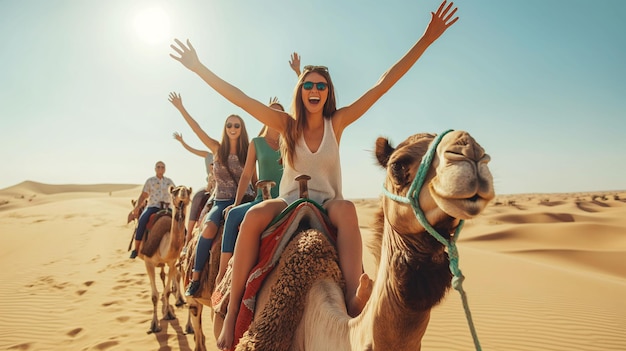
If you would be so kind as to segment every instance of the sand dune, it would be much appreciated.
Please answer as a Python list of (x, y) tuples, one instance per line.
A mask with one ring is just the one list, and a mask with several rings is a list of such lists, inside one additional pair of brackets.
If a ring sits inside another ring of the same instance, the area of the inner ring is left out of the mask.
[[(33, 182), (25, 182), (0, 191), (0, 281), (0, 350), (189, 350), (193, 344), (193, 336), (183, 334), (188, 311), (185, 307), (177, 308), (177, 321), (161, 321), (162, 331), (156, 334), (147, 334), (151, 317), (150, 289), (143, 262), (129, 260), (127, 250), (133, 227), (125, 224), (131, 201), (142, 190), (140, 185), (101, 184), (93, 185), (52, 185)], [(626, 350), (626, 191), (556, 194), (526, 194), (499, 196), (478, 219), (467, 222), (459, 239), (460, 265), (466, 277), (465, 286), (483, 350)], [(458, 294), (452, 290), (443, 303), (432, 311), (431, 323), (424, 339), (423, 350), (472, 350), (473, 346)], [(356, 203), (365, 241), (370, 234), (369, 224), (378, 207), (378, 199), (357, 199)], [(208, 348), (215, 350), (209, 312), (205, 311), (205, 330)], [(371, 275), (374, 269), (371, 255), (365, 255), (365, 268)]]

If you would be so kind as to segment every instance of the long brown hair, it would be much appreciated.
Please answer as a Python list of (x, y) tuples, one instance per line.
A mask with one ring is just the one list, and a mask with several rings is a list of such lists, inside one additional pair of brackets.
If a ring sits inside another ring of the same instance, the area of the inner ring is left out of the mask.
[(313, 71), (323, 76), (327, 80), (328, 92), (327, 99), (324, 105), (323, 114), (324, 118), (331, 118), (337, 109), (334, 88), (332, 81), (327, 68), (323, 66), (305, 66), (304, 70), (299, 79), (294, 91), (293, 97), (291, 114), (292, 118), (288, 120), (284, 138), (281, 138), (281, 153), (286, 162), (293, 167), (296, 158), (295, 151), (295, 147), (297, 142), (302, 135), (306, 123), (306, 108), (302, 100), (302, 85), (307, 75)]
[[(279, 102), (277, 97), (273, 97), (275, 98), (271, 98), (269, 103), (268, 106), (274, 109), (277, 109), (281, 111), (285, 111), (284, 108), (280, 102)], [(265, 137), (267, 133), (268, 128), (267, 125), (263, 125), (258, 135), (260, 137)], [(276, 106), (280, 108), (277, 108), (272, 106)], [(280, 139), (280, 134), (279, 137)]]
[(238, 139), (237, 151), (237, 155), (242, 168), (245, 164), (248, 151), (249, 142), (247, 131), (243, 120), (239, 115), (232, 114), (225, 119), (223, 130), (222, 137), (216, 158), (223, 166), (228, 167), (228, 157), (230, 153), (230, 146), (231, 141), (227, 134), (227, 130), (226, 125), (229, 118), (234, 117), (238, 119), (241, 126), (241, 131), (240, 135)]

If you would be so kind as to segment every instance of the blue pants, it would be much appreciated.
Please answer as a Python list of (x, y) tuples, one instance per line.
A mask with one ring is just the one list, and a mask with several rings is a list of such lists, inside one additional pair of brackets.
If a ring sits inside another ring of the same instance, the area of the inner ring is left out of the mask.
[(138, 221), (138, 225), (135, 232), (135, 239), (138, 240), (142, 240), (145, 231), (151, 215), (159, 211), (161, 209), (158, 207), (147, 207), (140, 216)]
[(224, 226), (221, 251), (227, 253), (233, 253), (236, 241), (239, 231), (239, 227), (245, 215), (250, 208), (254, 205), (260, 203), (263, 199), (256, 199), (251, 202), (245, 203), (237, 206), (233, 208), (229, 211), (225, 221)]
[[(205, 238), (201, 235), (198, 240), (199, 240), (196, 248), (196, 256), (193, 271), (201, 272), (208, 259), (210, 251), (214, 238)], [(205, 223), (210, 221), (212, 221), (218, 228), (223, 217), (222, 216), (223, 210), (234, 203), (234, 199), (229, 200), (214, 200), (212, 208), (206, 216)]]

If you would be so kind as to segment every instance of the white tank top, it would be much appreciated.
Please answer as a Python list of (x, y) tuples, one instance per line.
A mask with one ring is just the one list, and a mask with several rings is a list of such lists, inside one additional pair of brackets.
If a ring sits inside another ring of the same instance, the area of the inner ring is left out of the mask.
[(309, 198), (320, 204), (322, 204), (329, 200), (338, 199), (343, 199), (342, 192), (342, 181), (339, 148), (332, 125), (332, 121), (328, 118), (324, 118), (324, 133), (321, 144), (315, 153), (311, 152), (306, 143), (303, 134), (296, 143), (295, 152), (296, 157), (294, 168), (284, 162), (284, 169), (279, 188), (280, 192), (279, 197), (286, 201), (288, 205), (299, 199), (299, 182), (295, 181), (295, 177), (304, 174), (309, 175), (311, 178), (308, 183)]

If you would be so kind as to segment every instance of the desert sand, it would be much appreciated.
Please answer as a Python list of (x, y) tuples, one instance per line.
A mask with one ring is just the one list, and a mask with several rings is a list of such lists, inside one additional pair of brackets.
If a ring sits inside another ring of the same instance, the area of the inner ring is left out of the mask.
[[(152, 310), (148, 277), (142, 260), (129, 260), (127, 250), (134, 226), (126, 223), (131, 199), (136, 199), (142, 187), (138, 185), (103, 184), (95, 185), (50, 185), (27, 181), (0, 191), (0, 333), (0, 350), (191, 350), (194, 336), (183, 333), (187, 320), (187, 307), (176, 308), (177, 319), (172, 321), (161, 320), (162, 332), (148, 334)], [(460, 266), (466, 278), (464, 285), (478, 334), (483, 350), (626, 350), (626, 191), (587, 193), (499, 195), (479, 218), (466, 223), (459, 240)], [(458, 292), (451, 290), (444, 301), (432, 311), (431, 321), (423, 341), (423, 350), (473, 350), (473, 345)], [(378, 205), (378, 199), (355, 199), (365, 244), (371, 234), (369, 225)], [(204, 327), (209, 349), (216, 350), (209, 309), (204, 309)], [(375, 276), (372, 257), (365, 248), (365, 269), (371, 276)]]

